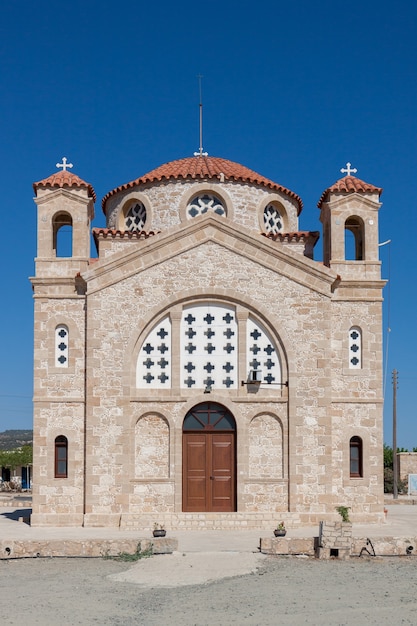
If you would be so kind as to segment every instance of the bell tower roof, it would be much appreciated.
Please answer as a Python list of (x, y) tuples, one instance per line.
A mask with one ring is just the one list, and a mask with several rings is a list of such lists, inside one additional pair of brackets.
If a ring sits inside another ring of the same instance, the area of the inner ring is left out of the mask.
[(376, 193), (381, 194), (383, 190), (354, 176), (347, 175), (339, 179), (331, 186), (325, 190), (321, 196), (317, 206), (321, 209), (324, 202), (328, 201), (330, 193), (340, 193), (344, 194), (349, 193)]
[(66, 170), (63, 170), (52, 174), (52, 175), (40, 181), (33, 184), (33, 187), (36, 197), (37, 195), (38, 188), (44, 187), (55, 188), (68, 188), (75, 187), (87, 189), (89, 197), (95, 202), (96, 200), (96, 195), (93, 186), (86, 182), (76, 175)]

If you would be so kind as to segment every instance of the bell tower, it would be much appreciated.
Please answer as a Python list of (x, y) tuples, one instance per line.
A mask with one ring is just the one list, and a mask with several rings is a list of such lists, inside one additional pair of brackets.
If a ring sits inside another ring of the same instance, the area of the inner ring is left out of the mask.
[[(81, 525), (83, 517), (84, 487), (85, 408), (86, 404), (86, 285), (80, 274), (87, 269), (90, 259), (90, 225), (94, 215), (95, 194), (92, 186), (67, 170), (73, 166), (64, 159), (59, 165), (60, 171), (33, 185), (37, 210), (37, 255), (35, 261), (36, 274), (31, 279), (34, 301), (34, 390), (33, 429), (34, 455), (32, 521), (34, 525), (53, 523), (65, 525)], [(48, 494), (47, 499), (41, 489), (46, 487)]]
[(64, 156), (63, 162), (57, 164), (62, 170), (39, 182), (34, 183), (35, 201), (38, 207), (37, 222), (37, 242), (36, 277), (43, 278), (60, 276), (69, 278), (86, 269), (90, 258), (90, 232), (91, 222), (94, 217), (94, 202), (96, 198), (93, 187), (67, 169), (73, 167)]
[(324, 191), (318, 204), (320, 211), (320, 219), (323, 225), (323, 261), (325, 265), (333, 269), (344, 278), (372, 280), (380, 278), (380, 266), (378, 250), (378, 212), (381, 205), (379, 200), (382, 189), (361, 180), (353, 175), (357, 170), (351, 168), (351, 164), (347, 162), (347, 167), (340, 171), (346, 175)]

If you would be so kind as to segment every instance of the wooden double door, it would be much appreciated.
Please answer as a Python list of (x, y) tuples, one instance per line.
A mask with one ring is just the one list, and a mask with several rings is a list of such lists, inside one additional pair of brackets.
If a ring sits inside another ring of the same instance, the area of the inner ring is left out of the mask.
[(184, 421), (183, 442), (183, 512), (231, 512), (236, 510), (236, 456), (235, 425), (233, 417), (224, 407), (215, 403), (204, 403), (194, 408), (186, 417)]

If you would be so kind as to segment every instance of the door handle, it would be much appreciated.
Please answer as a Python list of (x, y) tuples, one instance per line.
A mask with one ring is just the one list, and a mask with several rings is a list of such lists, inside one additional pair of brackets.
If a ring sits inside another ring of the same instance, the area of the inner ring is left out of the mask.
[(214, 480), (214, 476), (210, 476), (210, 480)]

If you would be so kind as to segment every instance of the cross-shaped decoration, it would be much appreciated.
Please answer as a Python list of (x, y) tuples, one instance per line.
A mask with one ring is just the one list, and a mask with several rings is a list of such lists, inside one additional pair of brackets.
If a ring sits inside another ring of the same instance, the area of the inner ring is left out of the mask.
[(357, 169), (351, 167), (351, 163), (349, 162), (346, 163), (346, 168), (341, 168), (340, 172), (346, 174), (346, 176), (350, 176), (357, 173)]
[(71, 163), (67, 163), (67, 158), (65, 157), (62, 158), (62, 163), (57, 163), (56, 166), (58, 168), (62, 168), (63, 171), (65, 171), (69, 168), (73, 168), (73, 164)]

